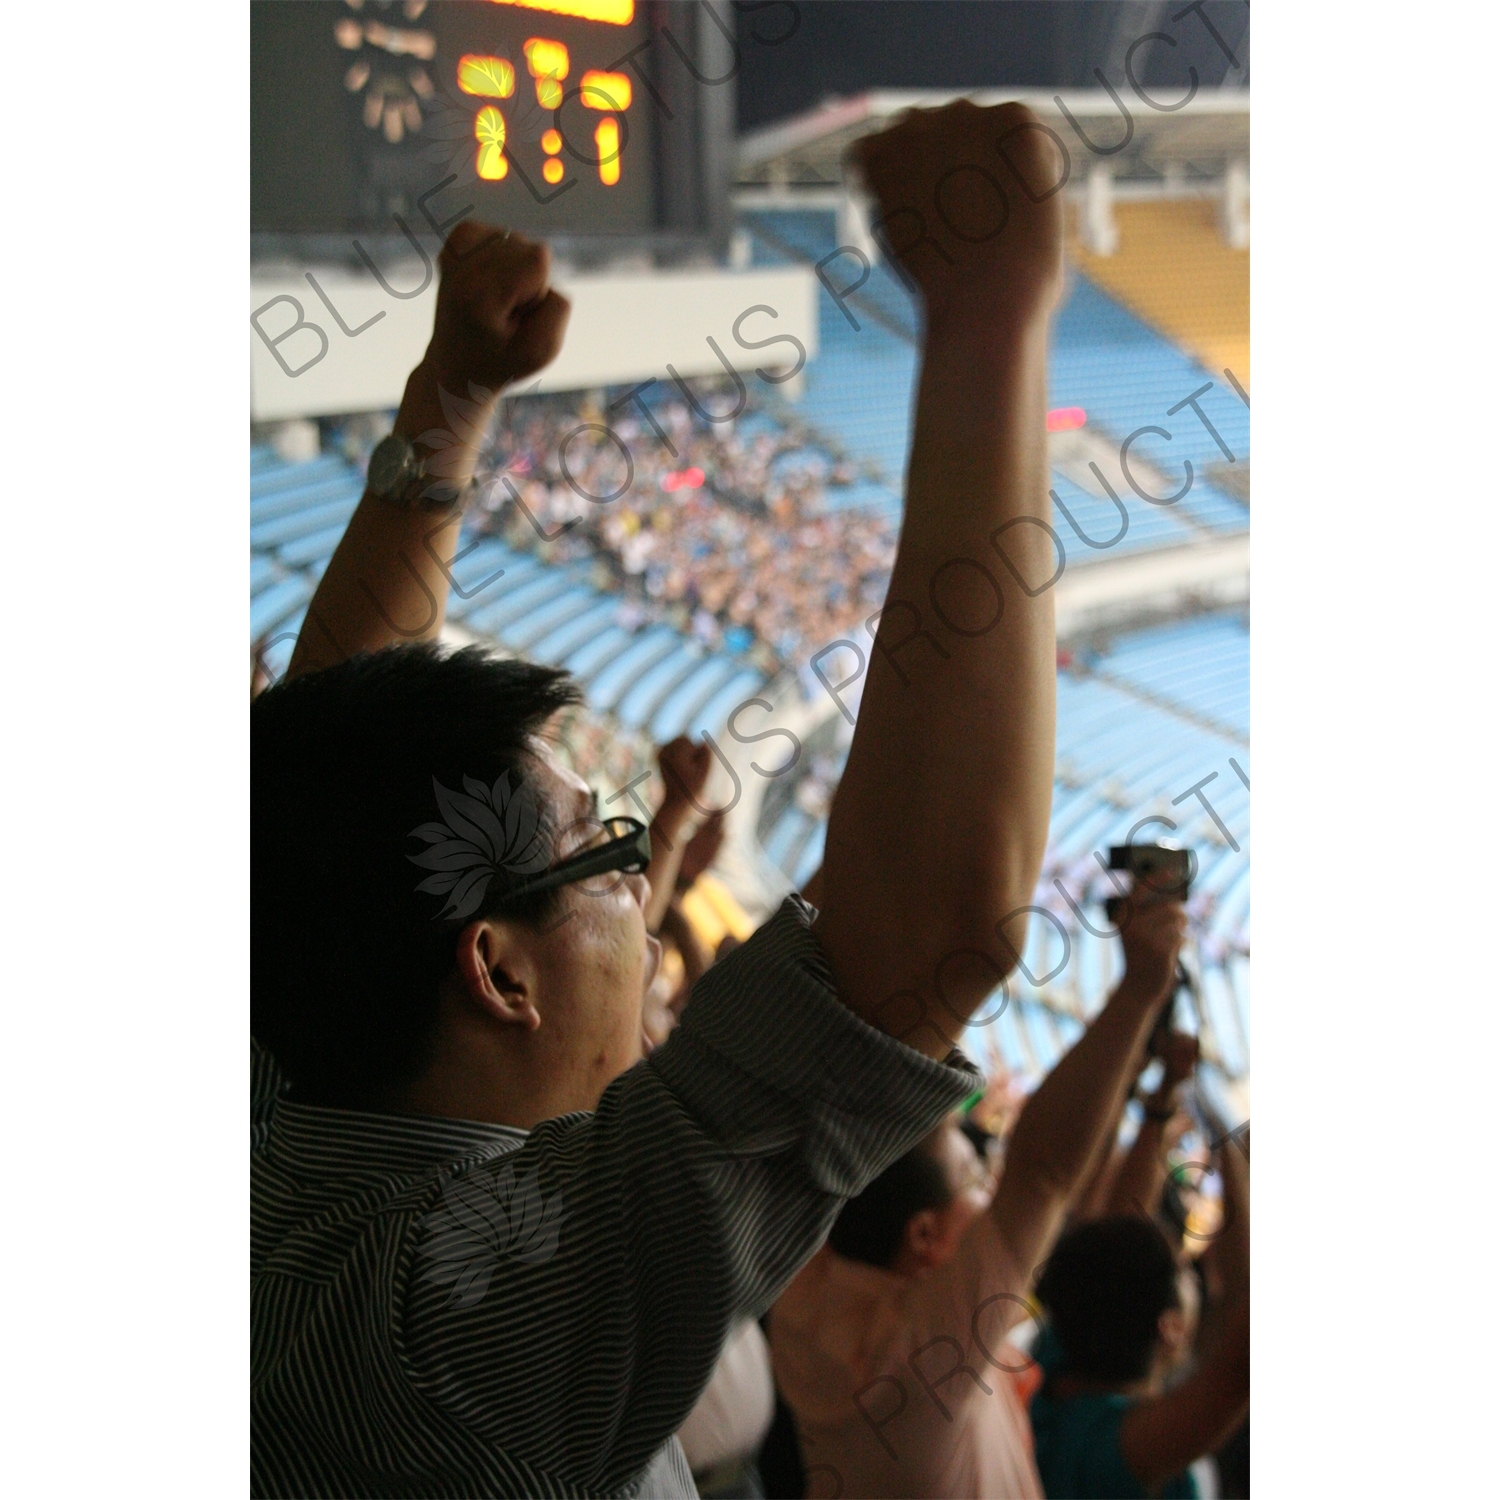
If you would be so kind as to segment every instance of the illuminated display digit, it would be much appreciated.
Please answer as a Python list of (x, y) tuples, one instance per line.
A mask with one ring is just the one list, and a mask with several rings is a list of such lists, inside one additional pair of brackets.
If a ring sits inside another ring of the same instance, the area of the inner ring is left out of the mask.
[(562, 102), (561, 80), (568, 76), (569, 66), (568, 50), (563, 43), (544, 38), (530, 38), (522, 45), (529, 71), (535, 80), (538, 103), (544, 108), (554, 111)]
[(583, 74), (580, 84), (580, 101), (588, 108), (611, 112), (622, 112), (629, 108), (632, 101), (631, 81), (628, 75), (597, 70), (589, 70)]
[(515, 76), (513, 65), (506, 59), (492, 56), (469, 54), (459, 58), (457, 80), (460, 91), (468, 94), (496, 98), (510, 98), (514, 92)]
[[(595, 69), (585, 71), (578, 89), (565, 93), (562, 81), (568, 78), (572, 63), (567, 45), (556, 39), (532, 36), (521, 45), (527, 68), (535, 83), (538, 104), (556, 113), (575, 92), (584, 107), (604, 114), (593, 130), (599, 181), (610, 188), (621, 180), (622, 120), (617, 117), (632, 106), (632, 80), (624, 73)], [(457, 80), (461, 92), (488, 98), (510, 98), (515, 94), (516, 70), (507, 59), (487, 54), (463, 54), (458, 61)], [(506, 178), (510, 167), (505, 155), (508, 126), (498, 107), (484, 106), (475, 116), (474, 133), (478, 146), (474, 170), (482, 180), (494, 182)], [(567, 172), (559, 154), (565, 149), (577, 156), (556, 127), (543, 130), (540, 143), (547, 159), (542, 164), (542, 178), (550, 185), (560, 184)], [(534, 4), (526, 8), (550, 10), (558, 14), (582, 14), (582, 6)], [(633, 15), (633, 5), (614, 7), (627, 22)], [(584, 19), (608, 19), (602, 15), (588, 14)]]
[(606, 116), (597, 123), (594, 136), (599, 156), (599, 180), (606, 186), (614, 186), (620, 179), (619, 148), (619, 131), (617, 121), (611, 116)]
[(634, 18), (634, 0), (493, 0), (493, 3), (513, 5), (522, 8), (616, 25), (628, 25)]
[(482, 180), (500, 181), (508, 174), (508, 163), (503, 155), (506, 138), (506, 125), (501, 111), (493, 106), (486, 106), (479, 111), (475, 120), (475, 137), (479, 143), (476, 161), (476, 173)]

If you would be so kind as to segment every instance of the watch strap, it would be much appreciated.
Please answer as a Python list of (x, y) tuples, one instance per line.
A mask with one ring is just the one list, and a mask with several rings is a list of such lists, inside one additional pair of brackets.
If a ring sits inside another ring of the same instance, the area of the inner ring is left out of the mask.
[(382, 440), (372, 455), (368, 482), (371, 492), (384, 501), (401, 509), (442, 511), (449, 510), (467, 501), (475, 486), (473, 478), (461, 487), (451, 486), (426, 472), (426, 463), (411, 440), (403, 435), (392, 433)]

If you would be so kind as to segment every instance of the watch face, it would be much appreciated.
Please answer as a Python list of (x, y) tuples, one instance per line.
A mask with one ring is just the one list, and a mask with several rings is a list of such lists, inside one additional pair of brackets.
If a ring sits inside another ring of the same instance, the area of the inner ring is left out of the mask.
[(392, 433), (381, 441), (372, 452), (368, 472), (369, 487), (377, 494), (387, 496), (394, 494), (402, 479), (406, 468), (409, 446), (405, 439)]

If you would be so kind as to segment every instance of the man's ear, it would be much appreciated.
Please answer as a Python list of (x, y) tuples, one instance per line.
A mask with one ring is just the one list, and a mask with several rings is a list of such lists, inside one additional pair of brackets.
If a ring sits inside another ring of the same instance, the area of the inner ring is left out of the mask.
[(933, 1264), (941, 1241), (941, 1226), (939, 1213), (935, 1210), (925, 1209), (913, 1214), (906, 1223), (903, 1239), (908, 1253), (922, 1266)]
[(1158, 1317), (1158, 1337), (1162, 1346), (1170, 1355), (1175, 1356), (1185, 1349), (1188, 1339), (1188, 1320), (1183, 1308), (1167, 1308)]
[(484, 918), (471, 923), (458, 935), (455, 953), (456, 970), (466, 998), (493, 1019), (534, 1032), (542, 1023), (536, 1002), (537, 970), (522, 929), (513, 923)]

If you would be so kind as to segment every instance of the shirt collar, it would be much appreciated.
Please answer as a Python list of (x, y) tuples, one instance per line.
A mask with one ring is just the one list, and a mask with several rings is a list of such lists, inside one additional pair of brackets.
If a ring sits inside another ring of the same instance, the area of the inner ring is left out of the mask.
[(490, 1156), (521, 1147), (529, 1132), (506, 1125), (433, 1116), (389, 1114), (303, 1104), (282, 1100), (276, 1106), (269, 1134), (269, 1153), (290, 1167), (323, 1174), (374, 1170), (417, 1171), (481, 1151)]

